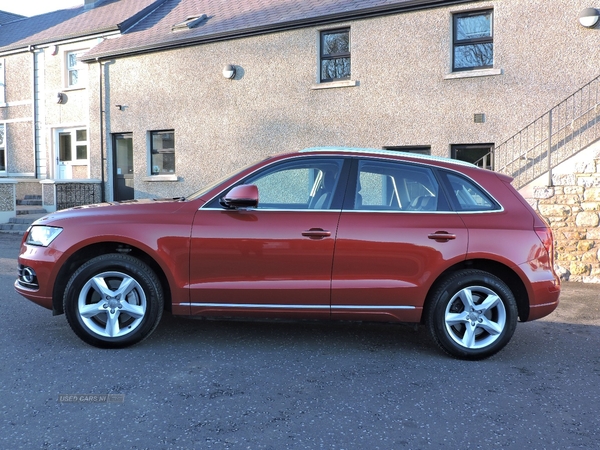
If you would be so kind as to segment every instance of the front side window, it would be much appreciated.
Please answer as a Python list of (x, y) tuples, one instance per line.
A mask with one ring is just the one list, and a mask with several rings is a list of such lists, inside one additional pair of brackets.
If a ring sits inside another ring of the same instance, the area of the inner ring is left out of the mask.
[(175, 172), (175, 149), (174, 130), (169, 130), (165, 131), (155, 131), (150, 133), (151, 147), (151, 175), (173, 175)]
[(320, 82), (326, 82), (350, 79), (351, 73), (350, 44), (350, 29), (344, 29), (324, 31), (320, 34), (321, 39), (320, 46)]
[(5, 173), (6, 171), (6, 154), (5, 147), (6, 149), (5, 142), (6, 142), (5, 137), (5, 124), (0, 124), (0, 173)]
[(453, 71), (471, 70), (489, 68), (493, 68), (493, 45), (492, 10), (460, 13), (453, 16)]
[(66, 54), (67, 76), (67, 87), (72, 88), (81, 87), (85, 87), (85, 83), (87, 82), (87, 68), (86, 64), (80, 61), (79, 58), (85, 51), (75, 51), (73, 52), (69, 52)]
[(276, 166), (251, 177), (243, 182), (243, 184), (253, 184), (257, 186), (259, 191), (259, 200), (258, 209), (288, 209), (297, 210), (302, 209), (325, 210), (331, 208), (339, 179), (343, 163), (342, 159), (312, 159), (307, 160), (291, 162)]

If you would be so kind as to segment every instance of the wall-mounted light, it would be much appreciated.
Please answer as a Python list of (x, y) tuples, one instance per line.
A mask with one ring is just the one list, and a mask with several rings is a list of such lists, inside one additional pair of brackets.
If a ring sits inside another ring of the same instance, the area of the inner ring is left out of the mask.
[(120, 110), (120, 111), (124, 111), (128, 106), (128, 105), (121, 104), (117, 104), (114, 106)]
[(234, 65), (228, 64), (223, 68), (222, 75), (227, 79), (231, 79), (235, 78), (236, 72), (236, 68)]
[(587, 8), (582, 10), (579, 16), (579, 22), (583, 27), (590, 28), (594, 27), (597, 23), (600, 17), (600, 13), (597, 9), (593, 8)]
[(62, 104), (65, 102), (66, 98), (65, 94), (61, 92), (57, 92), (56, 95), (56, 103), (58, 104)]

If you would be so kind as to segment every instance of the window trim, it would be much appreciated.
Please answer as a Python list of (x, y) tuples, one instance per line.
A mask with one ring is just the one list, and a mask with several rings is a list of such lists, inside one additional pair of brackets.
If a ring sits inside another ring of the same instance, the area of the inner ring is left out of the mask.
[[(80, 58), (83, 54), (90, 49), (76, 49), (74, 50), (66, 50), (64, 53), (64, 90), (72, 90), (83, 89), (87, 88), (88, 74), (88, 65), (82, 62)], [(81, 81), (76, 84), (70, 84), (70, 74), (72, 70), (76, 70), (82, 73), (85, 69), (85, 80)], [(69, 64), (69, 55), (75, 54), (77, 62), (73, 69)]]
[[(345, 83), (336, 87), (356, 86), (356, 83), (352, 85), (352, 71), (351, 67), (352, 63), (351, 50), (351, 30), (350, 26), (338, 28), (319, 30), (319, 48), (318, 71), (318, 76), (319, 84), (338, 83)], [(338, 58), (348, 58), (350, 61), (350, 74), (348, 77), (336, 78), (323, 78), (322, 67), (323, 61), (336, 59)], [(348, 32), (348, 45), (349, 51), (338, 53), (324, 55), (323, 50), (324, 46), (323, 41), (325, 35), (328, 34), (340, 33), (341, 32)], [(319, 88), (324, 88), (324, 86), (319, 86)]]
[[(463, 74), (466, 72), (489, 71), (494, 69), (494, 8), (484, 9), (458, 12), (452, 14), (452, 30), (451, 69), (453, 74)], [(492, 61), (491, 65), (474, 66), (461, 68), (457, 68), (455, 65), (456, 48), (469, 45), (484, 44), (488, 44), (492, 44)], [(457, 21), (459, 18), (472, 16), (483, 15), (488, 13), (490, 14), (490, 34), (488, 37), (458, 40), (457, 39)], [(486, 74), (489, 75), (498, 75), (497, 71)], [(474, 77), (479, 75), (470, 75)]]
[[(177, 170), (177, 166), (174, 167), (173, 173), (153, 173), (152, 169), (153, 143), (153, 136), (158, 133), (173, 133), (173, 141), (175, 140), (175, 129), (158, 129), (148, 131), (147, 136), (148, 140), (147, 151), (148, 159), (147, 172), (147, 176), (142, 179), (145, 181), (178, 181)], [(173, 154), (174, 162), (175, 164), (175, 157), (176, 153), (175, 142), (173, 142), (173, 148), (172, 151), (156, 151), (157, 154), (165, 153), (166, 154)]]

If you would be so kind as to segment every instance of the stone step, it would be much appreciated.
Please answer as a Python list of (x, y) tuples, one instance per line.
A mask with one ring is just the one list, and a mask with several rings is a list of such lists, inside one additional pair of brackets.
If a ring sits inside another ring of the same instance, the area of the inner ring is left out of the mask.
[(35, 206), (21, 205), (21, 207), (17, 206), (16, 214), (17, 216), (22, 215), (34, 215), (45, 214), (48, 212), (43, 208), (36, 208)]
[(8, 223), (0, 224), (0, 233), (6, 233), (23, 234), (31, 224), (36, 220), (46, 215), (48, 213), (42, 209), (35, 213), (25, 214), (21, 214), (17, 213), (17, 216), (9, 219)]
[(41, 206), (42, 204), (42, 196), (40, 195), (25, 195), (23, 199), (17, 199), (16, 201), (17, 205), (32, 205)]

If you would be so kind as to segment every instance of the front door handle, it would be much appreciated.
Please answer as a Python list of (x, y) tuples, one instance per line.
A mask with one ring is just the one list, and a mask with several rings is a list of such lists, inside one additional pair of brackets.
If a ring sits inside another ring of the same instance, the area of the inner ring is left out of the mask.
[(447, 241), (456, 239), (456, 235), (455, 234), (451, 234), (445, 231), (437, 231), (428, 235), (428, 238), (440, 242), (447, 242)]
[(320, 239), (331, 236), (331, 232), (320, 228), (312, 228), (310, 229), (302, 232), (302, 236), (308, 237), (311, 239)]

